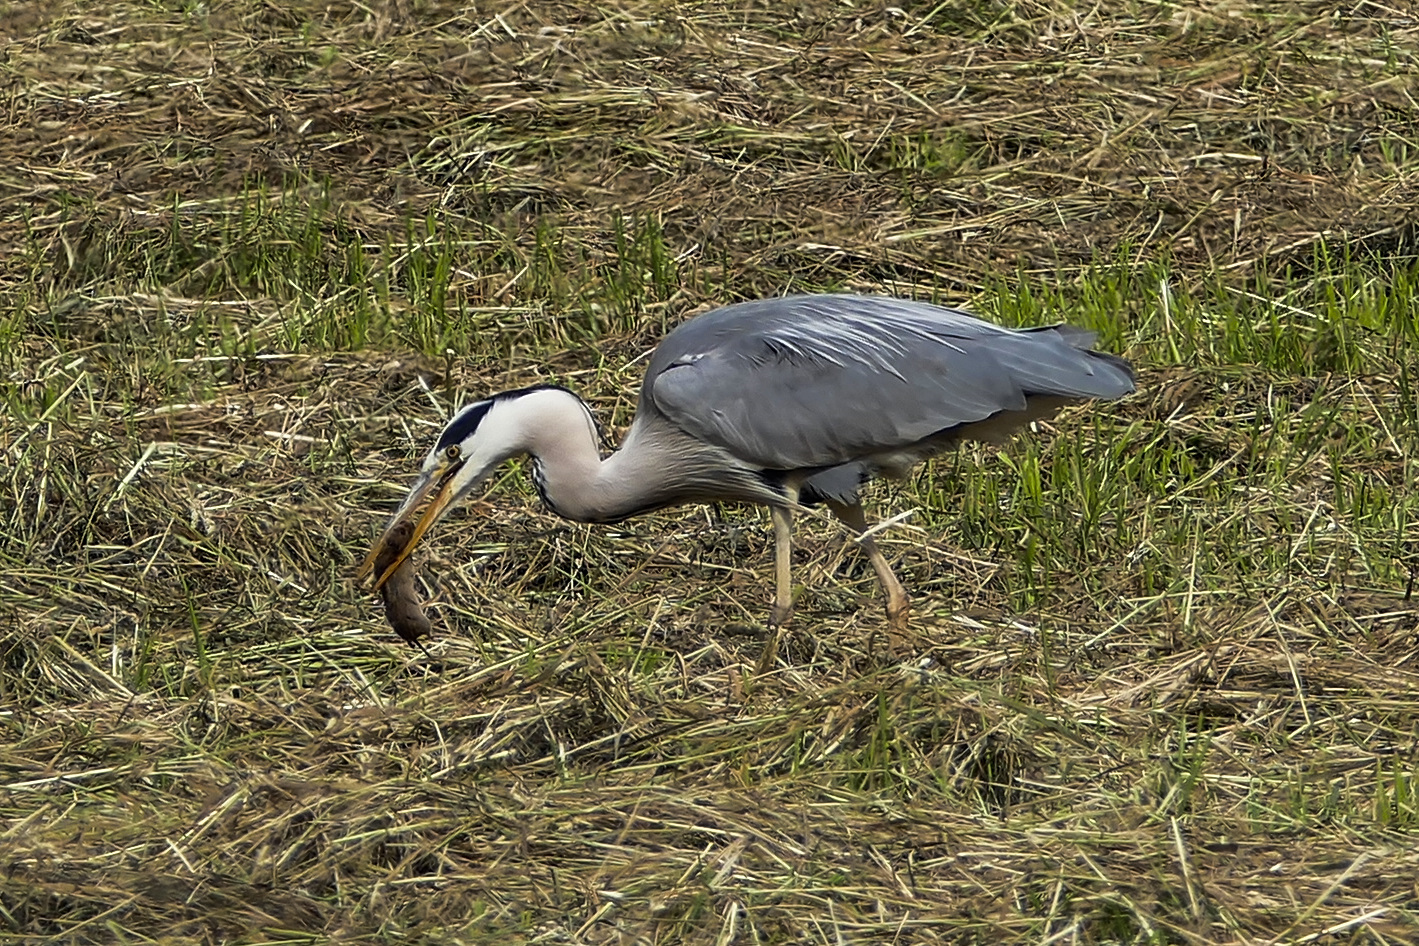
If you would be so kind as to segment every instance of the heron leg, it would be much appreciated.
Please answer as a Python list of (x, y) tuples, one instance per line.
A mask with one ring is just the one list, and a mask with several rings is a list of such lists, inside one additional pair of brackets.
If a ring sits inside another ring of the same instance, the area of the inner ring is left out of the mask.
[(872, 537), (863, 535), (868, 528), (861, 503), (845, 504), (830, 501), (828, 505), (832, 512), (858, 536), (857, 542), (867, 554), (887, 598), (886, 609), (890, 626), (894, 632), (902, 632), (906, 630), (910, 604), (909, 597)]
[(775, 575), (776, 587), (775, 598), (770, 611), (770, 623), (776, 626), (786, 623), (792, 612), (791, 558), (792, 544), (791, 532), (792, 514), (787, 507), (773, 506), (771, 512), (774, 530), (775, 546)]

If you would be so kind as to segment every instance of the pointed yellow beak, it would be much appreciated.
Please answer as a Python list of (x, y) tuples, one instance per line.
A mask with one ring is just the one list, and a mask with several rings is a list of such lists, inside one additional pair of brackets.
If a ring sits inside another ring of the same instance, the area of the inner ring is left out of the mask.
[(428, 504), (420, 515), (408, 540), (375, 578), (374, 590), (380, 590), (403, 562), (411, 555), (430, 528), (445, 515), (454, 497), (453, 481), (464, 463), (455, 461), (420, 477), (401, 504), (361, 565), (356, 575), (356, 584), (362, 583), (375, 572), (377, 562), (382, 558), (398, 525), (403, 522), (427, 499)]

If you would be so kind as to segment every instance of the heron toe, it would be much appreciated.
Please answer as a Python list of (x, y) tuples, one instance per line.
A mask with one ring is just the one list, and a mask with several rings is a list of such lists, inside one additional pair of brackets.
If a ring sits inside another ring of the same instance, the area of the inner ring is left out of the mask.
[(889, 596), (889, 600), (886, 606), (886, 610), (890, 627), (895, 632), (904, 633), (908, 630), (910, 611), (910, 599), (899, 587), (897, 590), (898, 594)]
[(787, 623), (791, 617), (793, 612), (793, 605), (791, 601), (787, 603), (783, 603), (779, 601), (775, 601), (770, 605), (769, 624), (774, 627), (778, 627)]

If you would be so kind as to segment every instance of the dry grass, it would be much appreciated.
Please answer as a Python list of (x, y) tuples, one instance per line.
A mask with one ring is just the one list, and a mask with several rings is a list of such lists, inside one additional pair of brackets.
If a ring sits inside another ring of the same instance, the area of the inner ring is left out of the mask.
[[(1052, 2), (773, 6), (620, 1), (612, 6), (216, 2), (0, 3), (0, 396), (0, 726), (0, 942), (937, 942), (1402, 943), (1419, 939), (1419, 628), (1415, 286), (1416, 24), (1406, 4), (1108, 3), (1087, 12)], [(916, 513), (883, 540), (918, 602), (918, 653), (889, 660), (871, 574), (824, 524), (805, 525), (797, 567), (807, 586), (774, 666), (760, 674), (770, 576), (767, 528), (757, 510), (685, 509), (605, 529), (568, 525), (542, 511), (517, 471), (439, 532), (423, 572), (438, 618), (432, 660), (399, 645), (349, 576), (450, 406), (540, 377), (574, 384), (616, 428), (631, 416), (643, 349), (690, 312), (731, 298), (843, 287), (966, 301), (1005, 320), (1089, 323), (1143, 368), (1141, 394), (1123, 404), (1073, 411), (1009, 448), (943, 458), (909, 487), (880, 487), (883, 509)]]

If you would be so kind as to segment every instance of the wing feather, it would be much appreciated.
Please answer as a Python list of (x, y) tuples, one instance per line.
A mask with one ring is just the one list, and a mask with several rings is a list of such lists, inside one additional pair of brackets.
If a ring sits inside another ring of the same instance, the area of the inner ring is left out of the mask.
[(1018, 331), (1002, 328), (958, 310), (885, 297), (825, 295), (772, 299), (724, 307), (689, 321), (670, 334), (652, 356), (641, 397), (687, 433), (728, 450), (745, 461), (775, 470), (839, 465), (875, 452), (908, 446), (953, 427), (980, 421), (1001, 412), (1025, 410), (1027, 396), (1116, 397), (1133, 390), (1132, 370), (1120, 358), (1087, 350), (1093, 334), (1067, 327)]

